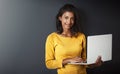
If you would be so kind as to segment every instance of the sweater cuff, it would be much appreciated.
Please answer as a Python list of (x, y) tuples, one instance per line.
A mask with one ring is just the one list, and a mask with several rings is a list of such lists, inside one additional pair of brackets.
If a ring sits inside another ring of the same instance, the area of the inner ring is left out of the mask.
[(58, 60), (58, 67), (61, 68), (63, 67), (62, 62), (64, 60)]

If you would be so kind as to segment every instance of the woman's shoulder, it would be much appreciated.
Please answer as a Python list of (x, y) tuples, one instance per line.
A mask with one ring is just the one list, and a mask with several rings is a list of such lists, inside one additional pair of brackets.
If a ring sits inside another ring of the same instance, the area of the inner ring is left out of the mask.
[(57, 33), (55, 32), (51, 32), (53, 33), (48, 34), (48, 37), (52, 38), (51, 37), (53, 38), (57, 36)]
[(78, 32), (78, 37), (82, 37), (80, 36), (84, 37), (83, 36), (85, 37), (85, 34), (80, 32)]
[(86, 40), (86, 37), (84, 33), (78, 33), (78, 37), (76, 37), (80, 40)]

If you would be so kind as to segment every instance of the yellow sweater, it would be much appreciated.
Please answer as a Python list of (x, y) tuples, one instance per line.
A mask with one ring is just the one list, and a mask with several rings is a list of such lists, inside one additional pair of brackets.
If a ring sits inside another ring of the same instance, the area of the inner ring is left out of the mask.
[(68, 64), (63, 66), (62, 64), (62, 60), (68, 58), (78, 57), (77, 56), (84, 58), (82, 59), (86, 59), (86, 39), (84, 34), (83, 33), (79, 33), (78, 37), (64, 37), (60, 35), (55, 32), (54, 32), (50, 34), (49, 34), (46, 41), (45, 52), (45, 59), (46, 67), (49, 69), (57, 69), (58, 74), (86, 74), (86, 66), (80, 65), (74, 65)]

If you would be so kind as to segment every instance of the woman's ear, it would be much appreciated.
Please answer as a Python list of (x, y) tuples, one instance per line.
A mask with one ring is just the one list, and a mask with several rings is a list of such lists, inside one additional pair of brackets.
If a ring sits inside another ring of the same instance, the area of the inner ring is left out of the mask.
[(59, 16), (59, 20), (61, 21), (61, 16)]

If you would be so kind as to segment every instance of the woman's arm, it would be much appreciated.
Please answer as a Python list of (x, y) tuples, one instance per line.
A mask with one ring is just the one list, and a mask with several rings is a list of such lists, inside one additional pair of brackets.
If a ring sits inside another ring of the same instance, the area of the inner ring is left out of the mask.
[(62, 63), (62, 59), (60, 60), (55, 59), (55, 50), (53, 38), (52, 36), (48, 36), (47, 41), (46, 39), (45, 52), (45, 61), (46, 67), (50, 69), (54, 69), (63, 67)]

